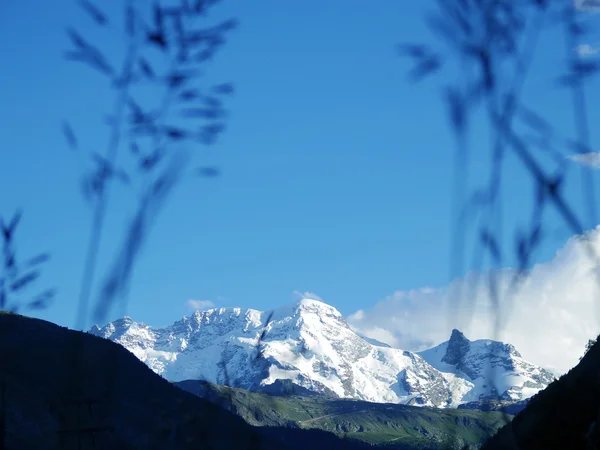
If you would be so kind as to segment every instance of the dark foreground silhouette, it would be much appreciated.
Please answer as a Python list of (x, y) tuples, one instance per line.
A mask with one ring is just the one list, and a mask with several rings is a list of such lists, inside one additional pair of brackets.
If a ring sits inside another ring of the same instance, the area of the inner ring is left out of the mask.
[(344, 440), (331, 433), (320, 431), (250, 426), (234, 414), (174, 386), (154, 373), (122, 346), (92, 335), (67, 329), (45, 321), (12, 314), (0, 313), (0, 449), (6, 450), (133, 449), (302, 449), (311, 448), (356, 450), (373, 447), (356, 441)]
[(595, 344), (587, 353), (578, 365), (532, 398), (525, 409), (516, 416), (512, 422), (504, 427), (483, 446), (484, 450), (501, 450), (567, 449), (571, 450), (582, 449), (600, 449), (600, 345)]

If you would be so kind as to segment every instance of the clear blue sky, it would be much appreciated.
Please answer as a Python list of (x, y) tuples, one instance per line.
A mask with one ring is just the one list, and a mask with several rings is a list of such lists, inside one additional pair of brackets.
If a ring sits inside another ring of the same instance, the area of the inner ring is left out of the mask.
[[(226, 0), (215, 11), (215, 17), (237, 16), (241, 24), (209, 69), (211, 79), (235, 82), (237, 92), (228, 105), (232, 115), (226, 132), (214, 149), (199, 152), (199, 162), (219, 165), (224, 175), (217, 179), (193, 179), (181, 185), (159, 219), (134, 273), (127, 312), (136, 320), (165, 326), (189, 312), (184, 304), (188, 299), (211, 300), (217, 305), (269, 309), (292, 301), (292, 291), (312, 291), (345, 314), (368, 306), (396, 290), (445, 285), (449, 279), (453, 142), (440, 96), (443, 77), (416, 86), (406, 82), (407, 62), (396, 55), (395, 46), (402, 42), (432, 42), (422, 19), (429, 2), (387, 1), (336, 1)], [(54, 306), (36, 315), (66, 326), (74, 326), (75, 308), (92, 214), (79, 189), (85, 156), (69, 150), (59, 130), (62, 119), (70, 119), (84, 148), (103, 152), (108, 138), (100, 117), (110, 108), (110, 94), (93, 71), (64, 61), (60, 56), (69, 45), (64, 31), (67, 24), (83, 29), (110, 54), (119, 52), (119, 41), (95, 30), (90, 21), (69, 1), (24, 0), (0, 4), (0, 54), (4, 55), (0, 77), (0, 116), (2, 143), (0, 154), (0, 213), (6, 216), (23, 207), (25, 214), (19, 233), (20, 253), (27, 256), (46, 249), (54, 255), (38, 287), (55, 286), (60, 290)], [(546, 95), (552, 87), (546, 71), (565, 51), (561, 36), (545, 35), (528, 89), (529, 100), (568, 133), (573, 133), (568, 97)], [(513, 160), (508, 161), (506, 224), (526, 223), (530, 206), (531, 182)], [(122, 188), (112, 199), (101, 263), (104, 269), (122, 235), (123, 221), (134, 203), (134, 194)], [(489, 136), (475, 129), (473, 167), (480, 181), (485, 174)], [(550, 228), (559, 232), (547, 240), (538, 258), (547, 260), (570, 234), (549, 216)], [(571, 196), (577, 204), (579, 189), (576, 177)]]

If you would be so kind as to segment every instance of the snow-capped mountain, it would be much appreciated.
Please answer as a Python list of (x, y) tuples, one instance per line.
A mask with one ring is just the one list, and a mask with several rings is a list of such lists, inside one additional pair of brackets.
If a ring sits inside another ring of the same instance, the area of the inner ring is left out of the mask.
[(431, 349), (416, 353), (441, 372), (454, 374), (458, 377), (473, 384), (473, 389), (462, 399), (466, 402), (477, 401), (487, 397), (495, 397), (499, 395), (501, 400), (516, 401), (527, 399), (552, 382), (555, 377), (551, 372), (536, 366), (524, 360), (521, 355), (512, 345), (490, 340), (482, 340), (470, 341), (459, 331), (454, 329), (449, 340)]
[[(95, 325), (90, 333), (115, 341), (128, 349), (157, 373), (172, 381), (196, 379), (258, 391), (272, 391), (275, 386), (294, 384), (305, 390), (341, 398), (351, 398), (377, 402), (403, 403), (444, 407), (454, 407), (467, 401), (477, 400), (487, 393), (482, 368), (489, 353), (466, 351), (468, 365), (457, 367), (452, 356), (463, 350), (456, 337), (424, 354), (433, 364), (418, 354), (371, 343), (355, 333), (336, 309), (318, 300), (305, 299), (293, 305), (268, 312), (238, 308), (221, 308), (198, 311), (166, 328), (153, 328), (126, 317), (100, 328)], [(537, 389), (523, 384), (510, 384), (509, 389), (519, 388), (523, 397)], [(519, 359), (519, 369), (525, 367), (532, 372), (537, 368)], [(513, 373), (512, 366), (505, 365), (503, 370)], [(482, 379), (474, 374), (479, 369)], [(478, 355), (483, 362), (476, 362)], [(522, 379), (515, 376), (515, 383)]]

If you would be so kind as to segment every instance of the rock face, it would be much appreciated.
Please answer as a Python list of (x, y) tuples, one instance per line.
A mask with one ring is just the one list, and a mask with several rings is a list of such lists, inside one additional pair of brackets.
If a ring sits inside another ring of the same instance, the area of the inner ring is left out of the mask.
[(461, 379), (472, 383), (473, 387), (463, 398), (465, 403), (497, 398), (504, 401), (515, 402), (527, 399), (552, 382), (555, 378), (553, 374), (524, 360), (521, 355), (512, 345), (490, 340), (482, 340), (470, 341), (459, 331), (454, 329), (449, 340), (431, 349), (417, 353), (432, 366), (445, 373), (451, 373)]
[[(237, 308), (220, 308), (197, 312), (165, 328), (153, 328), (125, 317), (100, 328), (95, 326), (90, 333), (115, 341), (131, 351), (154, 371), (170, 381), (194, 379), (273, 394), (302, 393), (308, 392), (340, 398), (350, 398), (376, 402), (400, 403), (441, 407), (455, 407), (462, 403), (482, 398), (478, 374), (484, 377), (480, 364), (471, 359), (473, 345), (457, 330), (438, 358), (443, 370), (425, 359), (440, 352), (418, 354), (379, 345), (374, 345), (355, 333), (336, 309), (320, 301), (305, 299), (293, 305), (268, 312)], [(510, 385), (511, 389), (523, 389), (522, 385)]]

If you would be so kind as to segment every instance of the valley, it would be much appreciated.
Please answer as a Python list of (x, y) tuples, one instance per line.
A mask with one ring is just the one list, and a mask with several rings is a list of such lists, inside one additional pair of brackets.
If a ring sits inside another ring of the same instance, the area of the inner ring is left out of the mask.
[(281, 396), (274, 396), (221, 386), (201, 381), (187, 380), (173, 384), (208, 401), (236, 414), (250, 424), (257, 426), (272, 426), (322, 430), (334, 433), (339, 436), (358, 440), (384, 447), (388, 445), (403, 445), (409, 448), (421, 448), (421, 446), (437, 446), (441, 448), (476, 448), (514, 417), (500, 412), (485, 412), (461, 409), (442, 409), (341, 399), (329, 399), (321, 397)]

